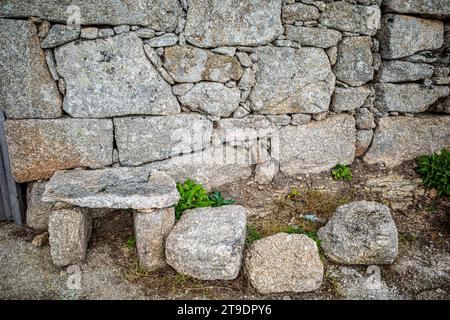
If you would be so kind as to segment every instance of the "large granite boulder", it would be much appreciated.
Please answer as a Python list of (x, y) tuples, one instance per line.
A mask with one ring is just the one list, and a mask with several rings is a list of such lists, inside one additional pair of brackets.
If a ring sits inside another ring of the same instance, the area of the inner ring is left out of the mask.
[(385, 205), (376, 202), (362, 201), (357, 201), (338, 207), (332, 217), (325, 226), (318, 230), (318, 236), (321, 241), (321, 246), (326, 256), (337, 263), (348, 264), (391, 264), (397, 256), (398, 252), (398, 235), (396, 226), (391, 216), (389, 208)]
[(185, 211), (180, 219), (170, 233), (167, 239), (165, 252), (167, 261), (177, 272), (202, 280), (231, 280), (236, 278), (240, 270), (246, 235), (246, 211), (242, 206), (230, 205), (213, 208), (202, 208)]
[(56, 118), (62, 116), (62, 100), (56, 84), (53, 80), (50, 72), (46, 64), (45, 52), (40, 47), (40, 41), (37, 34), (37, 28), (32, 22), (23, 20), (0, 19), (0, 107), (5, 113), (8, 118)]

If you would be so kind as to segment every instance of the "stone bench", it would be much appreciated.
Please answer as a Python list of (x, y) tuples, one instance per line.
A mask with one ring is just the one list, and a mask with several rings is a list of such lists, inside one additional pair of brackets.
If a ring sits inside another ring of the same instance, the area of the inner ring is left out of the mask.
[(166, 265), (164, 254), (165, 239), (175, 223), (175, 217), (173, 205), (179, 201), (179, 194), (174, 180), (166, 174), (146, 168), (108, 168), (99, 170), (82, 170), (60, 171), (56, 172), (47, 184), (43, 197), (43, 201), (56, 202), (51, 213), (48, 226), (52, 260), (56, 266), (65, 266), (78, 263), (85, 259), (92, 226), (91, 218), (88, 213), (88, 208), (134, 209), (134, 223), (136, 242), (140, 263), (149, 270), (154, 270)]

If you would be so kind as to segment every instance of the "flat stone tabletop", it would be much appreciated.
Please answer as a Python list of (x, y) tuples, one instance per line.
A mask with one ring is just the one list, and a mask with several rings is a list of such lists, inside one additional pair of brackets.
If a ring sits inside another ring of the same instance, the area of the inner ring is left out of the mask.
[(110, 168), (98, 170), (75, 170), (57, 171), (50, 180), (47, 185), (43, 197), (43, 201), (55, 202), (58, 201), (64, 202), (81, 207), (96, 208), (135, 209), (141, 209), (164, 208), (172, 206), (178, 202), (179, 196), (174, 179), (162, 172), (149, 169), (150, 168), (125, 168)]

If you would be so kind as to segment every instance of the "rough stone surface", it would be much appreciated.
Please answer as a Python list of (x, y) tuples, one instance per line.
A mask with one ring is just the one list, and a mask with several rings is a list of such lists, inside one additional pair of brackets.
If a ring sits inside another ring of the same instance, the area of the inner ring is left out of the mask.
[(311, 115), (305, 114), (292, 114), (291, 117), (291, 125), (302, 125), (307, 124), (309, 123), (311, 119)]
[(395, 167), (405, 161), (411, 160), (423, 154), (431, 154), (439, 151), (443, 148), (450, 148), (450, 116), (444, 116), (438, 117), (434, 116), (413, 118), (400, 116), (379, 119), (378, 125), (375, 131), (372, 144), (365, 156), (364, 161), (370, 164), (383, 163), (390, 167)]
[(341, 1), (335, 1), (327, 4), (325, 9), (320, 18), (321, 24), (330, 28), (342, 31), (357, 33), (371, 36), (375, 35), (380, 26), (381, 13), (379, 7), (375, 6), (370, 6), (354, 5)]
[(299, 26), (286, 26), (285, 34), (288, 39), (295, 41), (304, 46), (313, 46), (323, 48), (328, 48), (336, 45), (342, 38), (342, 34), (338, 31), (329, 29), (321, 28), (310, 28)]
[(48, 179), (58, 170), (80, 167), (98, 168), (111, 165), (113, 148), (113, 128), (112, 121), (108, 119), (79, 119), (64, 118), (43, 120), (34, 119), (24, 120), (6, 120), (6, 135), (13, 174), (17, 182), (23, 182)]
[(450, 3), (446, 0), (383, 0), (383, 7), (385, 11), (409, 14), (418, 14), (432, 17), (441, 19), (450, 17)]
[(237, 277), (241, 266), (246, 234), (246, 212), (244, 207), (233, 205), (212, 208), (202, 208), (185, 211), (179, 221), (172, 230), (167, 238), (165, 251), (167, 263), (180, 273), (202, 280), (231, 280)]
[(74, 40), (78, 38), (80, 34), (80, 29), (65, 25), (61, 25), (57, 24), (52, 26), (44, 40), (42, 41), (41, 48), (52, 48), (66, 43)]
[(383, 61), (380, 67), (378, 72), (377, 79), (380, 82), (391, 82), (389, 83), (414, 81), (431, 78), (433, 74), (434, 69), (431, 65), (423, 63), (415, 63), (404, 61)]
[(426, 111), (428, 107), (438, 100), (438, 99), (449, 95), (450, 91), (449, 87), (445, 86), (434, 86), (428, 87), (413, 83), (407, 84), (396, 84), (384, 83), (375, 85), (376, 93), (376, 97), (375, 102), (376, 106), (385, 111), (417, 113)]
[[(343, 115), (338, 115), (323, 120), (300, 126), (287, 126), (282, 128), (279, 132), (279, 150), (280, 171), (289, 175), (300, 173), (305, 173), (320, 172), (331, 168), (338, 164), (349, 164), (353, 162), (355, 149), (355, 125), (353, 116)], [(272, 141), (272, 148), (274, 148), (274, 141)]]
[(205, 50), (189, 46), (175, 46), (165, 49), (165, 57), (164, 66), (175, 81), (180, 82), (196, 82), (204, 80), (209, 81), (226, 82), (230, 80), (239, 80), (243, 72), (238, 60), (236, 58), (219, 54), (215, 54)]
[(92, 226), (92, 221), (90, 217), (87, 213), (87, 209), (81, 208), (72, 208), (68, 209), (55, 210), (50, 214), (48, 229), (52, 260), (55, 265), (60, 266), (65, 266), (79, 263), (85, 259), (89, 239), (91, 234)]
[(196, 114), (182, 114), (184, 115), (157, 117), (126, 117), (114, 119), (115, 135), (121, 165), (128, 166), (135, 166), (157, 160), (162, 160), (180, 154), (204, 149), (210, 144), (212, 129), (212, 122), (206, 119), (206, 117)]
[(319, 19), (320, 15), (319, 9), (312, 5), (305, 4), (300, 2), (295, 3), (282, 6), (282, 19), (283, 23), (290, 24), (294, 23), (296, 21), (310, 21)]
[(319, 255), (316, 243), (306, 235), (296, 234), (279, 233), (256, 241), (251, 245), (248, 251), (245, 264), (250, 282), (255, 289), (263, 294), (287, 292), (299, 292), (312, 291), (319, 288), (322, 282), (324, 268)]
[(148, 60), (143, 49), (142, 41), (133, 33), (125, 33), (114, 37), (100, 40), (82, 42), (78, 44), (72, 43), (63, 46), (55, 50), (55, 55), (58, 71), (66, 83), (66, 93), (63, 107), (66, 112), (75, 117), (108, 117), (132, 114), (167, 115), (178, 113), (180, 108), (176, 99), (172, 94), (170, 86), (162, 79)]
[(363, 86), (359, 87), (352, 87), (346, 88), (340, 87), (336, 87), (333, 96), (331, 104), (331, 109), (337, 112), (353, 110), (357, 109), (363, 105), (367, 97), (371, 94), (371, 90), (369, 86)]
[(98, 38), (99, 33), (99, 29), (94, 27), (87, 27), (81, 29), (80, 37), (83, 39), (86, 39), (90, 40)]
[(99, 0), (94, 2), (86, 0), (74, 0), (69, 2), (58, 0), (16, 0), (12, 1), (3, 1), (0, 5), (0, 16), (27, 18), (32, 16), (55, 22), (66, 23), (67, 20), (76, 22), (77, 17), (81, 18), (80, 22), (84, 25), (120, 25), (124, 24), (135, 25), (149, 25), (153, 28), (159, 30), (175, 30), (178, 18), (182, 12), (179, 1), (175, 0), (136, 0), (131, 2), (124, 0)]
[(272, 160), (262, 163), (257, 165), (255, 169), (254, 180), (259, 184), (267, 184), (271, 182), (279, 171), (279, 164), (277, 160), (272, 159)]
[(150, 212), (138, 212), (134, 213), (134, 232), (136, 240), (136, 246), (139, 257), (140, 264), (149, 271), (154, 271), (166, 266), (165, 253), (165, 242), (167, 237), (175, 224), (175, 213), (174, 208), (167, 208), (165, 209), (157, 210)]
[(27, 189), (27, 203), (26, 220), (26, 224), (30, 227), (36, 230), (46, 230), (48, 226), (48, 222), (54, 203), (48, 202), (44, 202), (42, 199), (45, 189), (47, 181), (37, 181), (28, 184)]
[(355, 115), (355, 122), (358, 129), (373, 129), (376, 127), (374, 115), (370, 112), (368, 108), (363, 107), (358, 109)]
[(250, 94), (251, 107), (256, 113), (269, 114), (298, 113), (316, 113), (325, 111), (328, 109), (331, 97), (334, 87), (335, 78), (332, 72), (329, 60), (323, 49), (317, 48), (306, 48), (296, 49), (285, 47), (281, 48), (267, 47), (258, 48), (258, 62), (259, 72), (256, 73), (257, 82)]
[(438, 49), (443, 45), (444, 25), (441, 21), (425, 19), (404, 15), (388, 14), (384, 14), (382, 20), (382, 27), (379, 32), (378, 37), (380, 41), (380, 53), (384, 59), (394, 59), (409, 56), (419, 51), (426, 50), (433, 50)]
[(228, 117), (239, 107), (240, 97), (240, 90), (237, 88), (229, 88), (220, 83), (206, 82), (201, 82), (197, 84), (185, 94), (179, 97), (179, 100), (182, 105), (186, 106), (191, 110), (200, 112), (209, 115), (223, 117)]
[(177, 203), (179, 196), (175, 182), (171, 177), (162, 172), (152, 171), (147, 168), (124, 168), (109, 168), (98, 170), (82, 170), (60, 171), (56, 172), (47, 185), (43, 198), (44, 201), (60, 201), (81, 207), (93, 208), (138, 209), (167, 208)]
[(333, 71), (337, 79), (351, 86), (359, 86), (373, 79), (374, 71), (372, 65), (373, 60), (371, 50), (371, 37), (346, 37), (338, 44), (338, 51), (337, 62), (333, 67)]
[(325, 226), (318, 230), (318, 236), (321, 241), (321, 246), (327, 257), (336, 262), (344, 264), (391, 264), (397, 256), (398, 252), (398, 236), (397, 229), (390, 213), (389, 207), (376, 202), (362, 201), (357, 201), (349, 204), (338, 207), (332, 217)]
[(224, 1), (196, 0), (190, 0), (185, 29), (185, 35), (188, 42), (200, 47), (241, 46), (252, 46), (265, 44), (274, 40), (283, 33), (283, 27), (281, 21), (281, 0), (249, 0), (244, 2), (239, 0)]
[(62, 101), (57, 87), (47, 67), (46, 62), (45, 53), (40, 47), (40, 41), (37, 35), (37, 28), (29, 21), (20, 20), (0, 19), (0, 75), (0, 100), (1, 108), (9, 118), (56, 118), (62, 116), (62, 111), (61, 107)]
[(173, 33), (168, 33), (170, 34), (166, 34), (156, 37), (155, 37), (150, 40), (146, 40), (148, 41), (144, 42), (152, 47), (168, 47), (176, 45), (179, 39), (177, 35)]
[(365, 153), (371, 142), (373, 137), (373, 130), (359, 130), (356, 132), (356, 136), (355, 157), (359, 157)]

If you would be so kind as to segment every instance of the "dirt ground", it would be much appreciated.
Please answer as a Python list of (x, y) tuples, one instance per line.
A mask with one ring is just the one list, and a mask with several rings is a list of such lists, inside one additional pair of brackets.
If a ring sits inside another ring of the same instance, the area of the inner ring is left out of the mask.
[[(391, 170), (376, 166), (370, 167), (357, 162), (352, 165), (353, 181), (346, 182), (333, 180), (329, 173), (292, 177), (278, 176), (271, 184), (262, 186), (250, 181), (239, 181), (219, 188), (225, 198), (231, 198), (248, 209), (248, 225), (263, 237), (295, 226), (312, 233), (325, 223), (337, 206), (355, 200), (376, 200), (390, 205), (395, 209), (391, 211), (399, 232), (399, 256), (392, 266), (380, 266), (384, 285), (379, 291), (369, 294), (354, 281), (365, 274), (365, 267), (344, 267), (335, 265), (323, 257), (326, 272), (322, 286), (314, 292), (298, 294), (259, 295), (248, 282), (243, 267), (238, 278), (232, 281), (200, 281), (178, 274), (170, 266), (155, 272), (147, 272), (138, 265), (135, 247), (126, 244), (133, 233), (132, 212), (119, 210), (94, 221), (94, 227), (86, 261), (80, 264), (81, 274), (81, 289), (68, 289), (67, 282), (71, 275), (65, 268), (59, 268), (52, 265), (48, 245), (40, 248), (32, 246), (33, 231), (6, 223), (0, 223), (0, 299), (23, 299), (27, 298), (48, 299), (412, 299), (450, 299), (450, 210), (449, 201), (436, 196), (436, 192), (421, 186), (412, 162)], [(319, 222), (307, 221), (301, 216), (313, 213), (319, 217)]]

